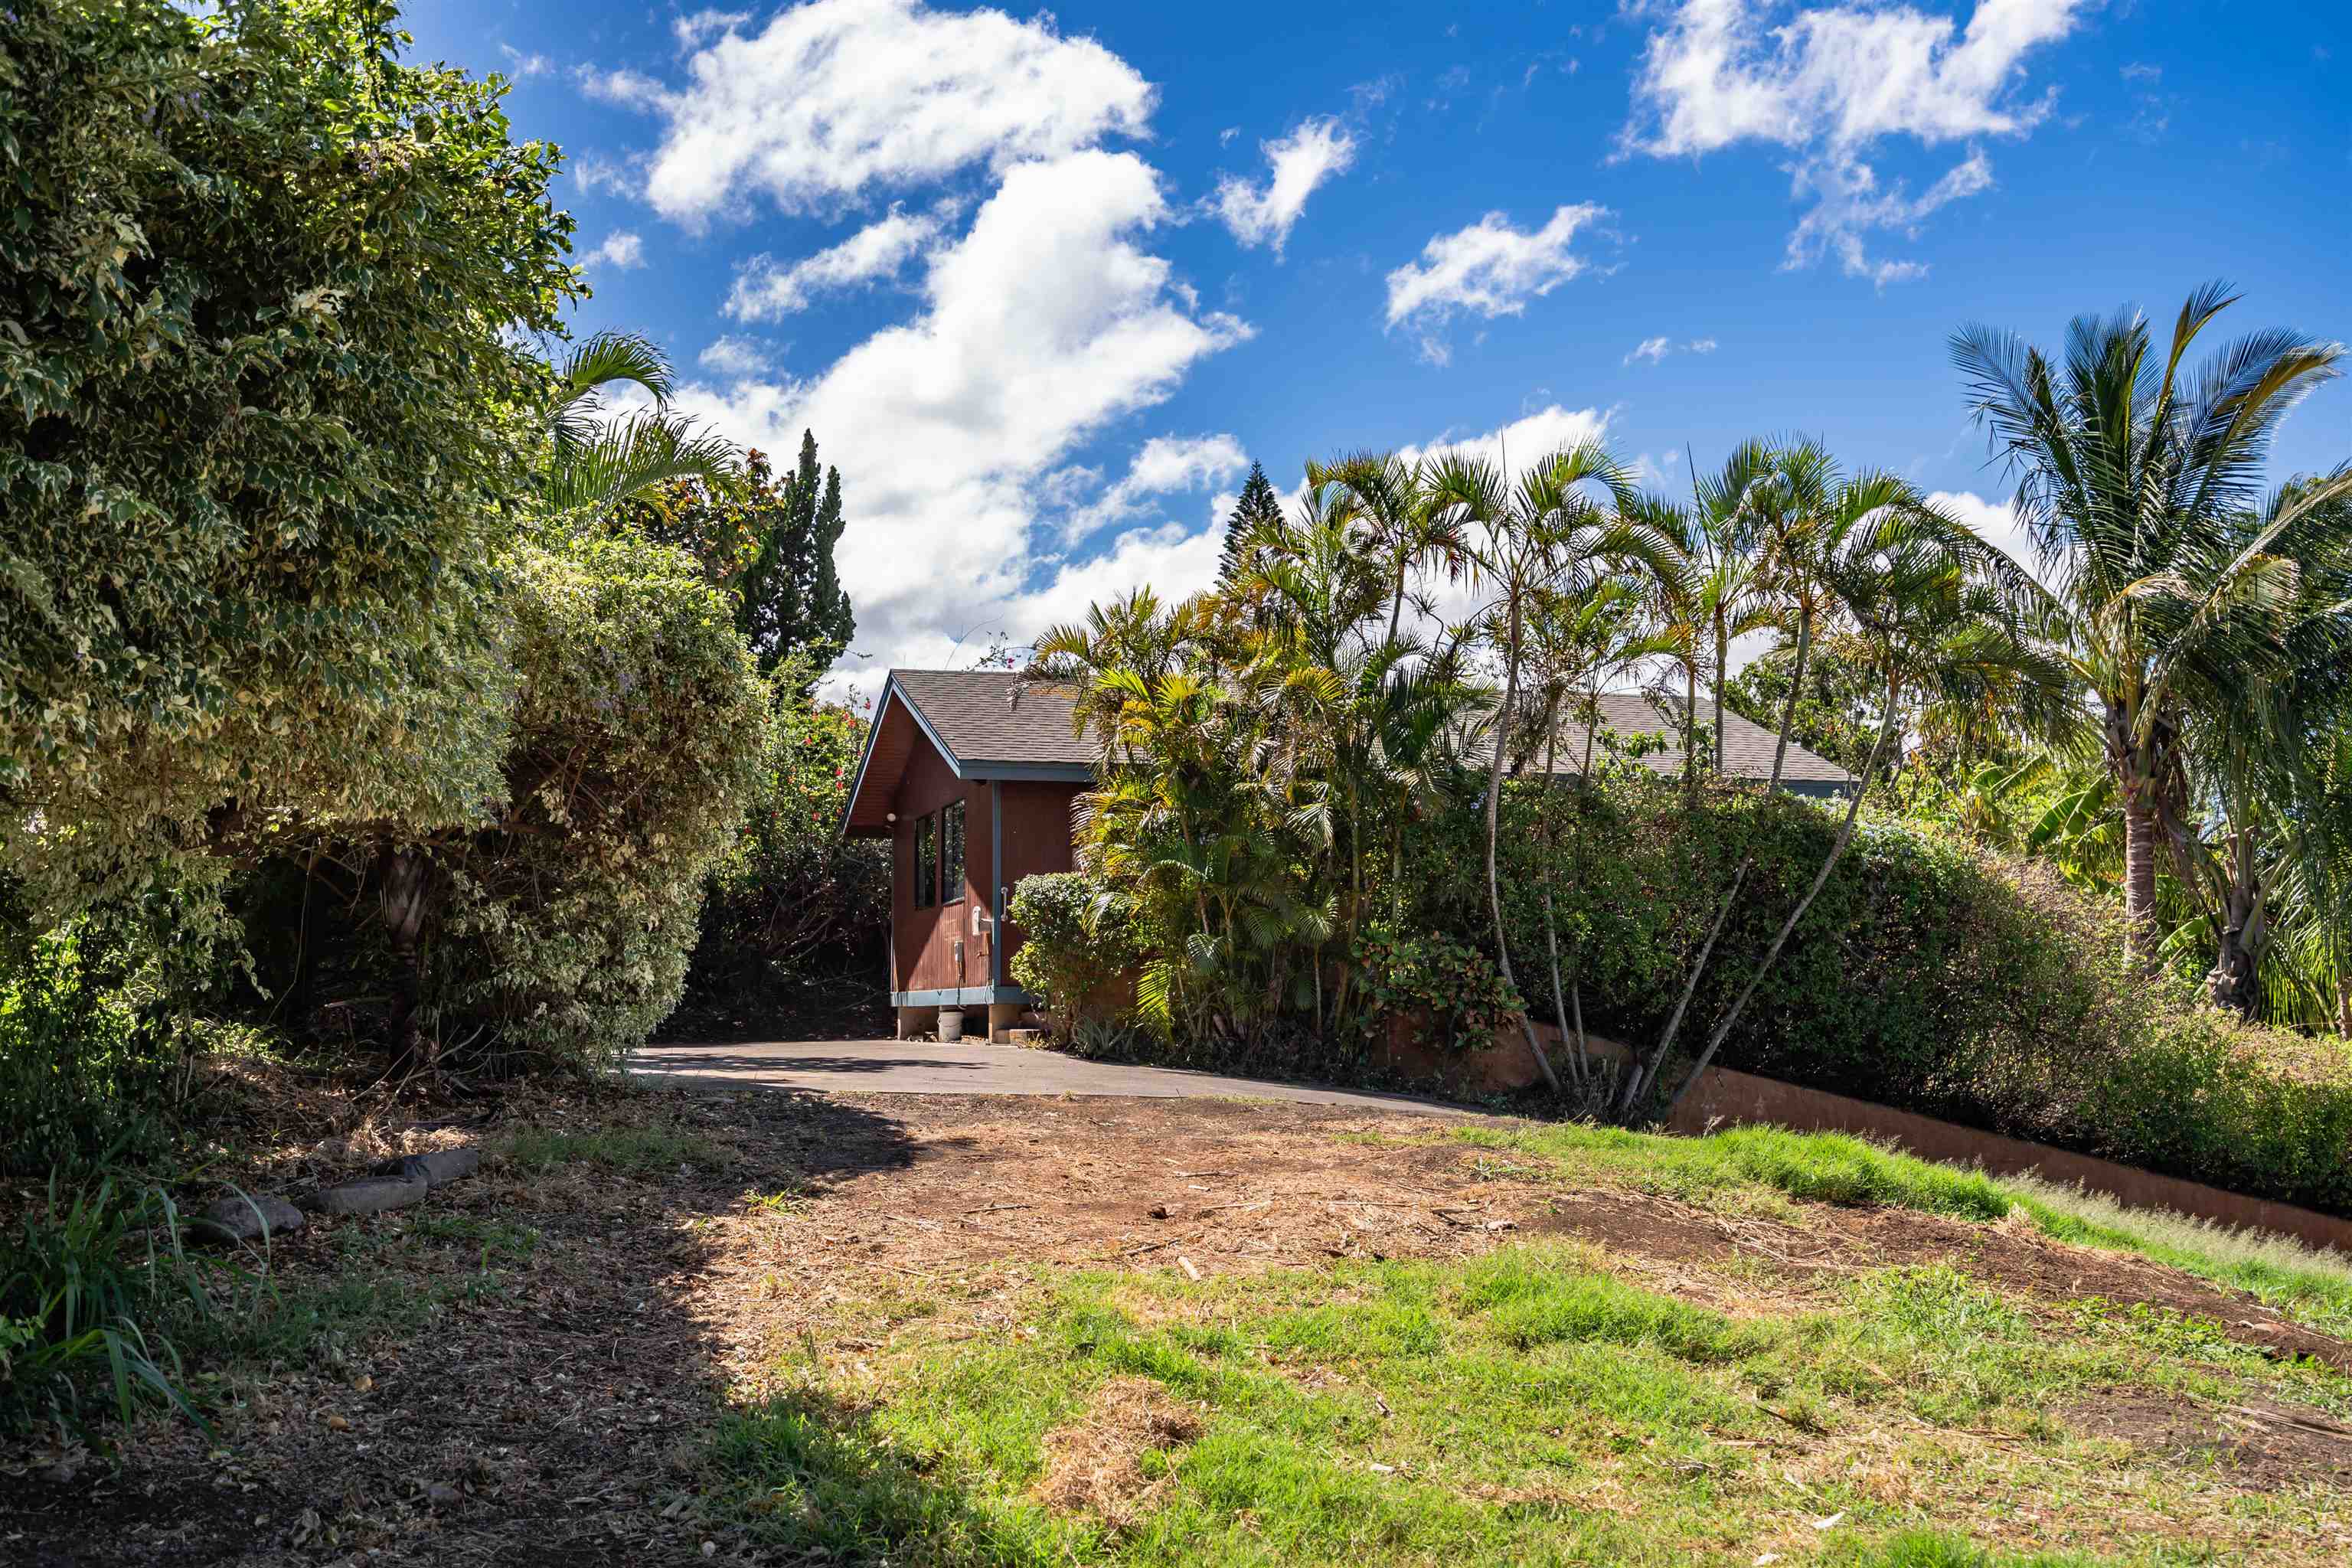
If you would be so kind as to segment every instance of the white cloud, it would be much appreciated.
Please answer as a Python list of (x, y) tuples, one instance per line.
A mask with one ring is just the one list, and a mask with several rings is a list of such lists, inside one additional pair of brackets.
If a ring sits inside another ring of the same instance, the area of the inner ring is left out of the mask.
[(1800, 166), (1793, 180), (1796, 193), (1819, 197), (1789, 238), (1787, 267), (1813, 264), (1825, 251), (1837, 256), (1846, 275), (1865, 278), (1883, 289), (1888, 283), (1916, 280), (1928, 271), (1924, 262), (1871, 259), (1861, 236), (1873, 228), (1893, 228), (1916, 237), (1920, 221), (1948, 203), (1981, 193), (1992, 184), (1991, 167), (1980, 151), (1975, 152), (1939, 179), (1926, 194), (1916, 199), (1906, 197), (1899, 184), (1881, 191), (1871, 166), (1858, 162), (1827, 163)]
[(2011, 500), (1988, 500), (1970, 492), (1937, 491), (1927, 498), (1927, 503), (1967, 525), (1980, 537), (1999, 548), (2048, 585), (2056, 586), (2058, 573), (2043, 570), (2030, 533), (2017, 515)]
[(623, 270), (637, 268), (645, 265), (642, 238), (633, 231), (620, 230), (609, 235), (599, 246), (581, 256), (577, 264), (584, 268), (609, 267)]
[(587, 79), (590, 92), (657, 113), (667, 123), (648, 173), (647, 197), (663, 216), (693, 226), (759, 191), (790, 212), (833, 207), (883, 190), (937, 180), (978, 163), (1001, 171), (1022, 160), (1055, 158), (1094, 144), (1108, 134), (1144, 135), (1155, 90), (1126, 62), (1092, 39), (1060, 36), (1048, 15), (1020, 22), (999, 11), (936, 12), (917, 0), (815, 0), (778, 12), (760, 32), (743, 32), (743, 19), (705, 15), (678, 28), (690, 54), (687, 86), (675, 89), (628, 68)]
[(761, 254), (740, 268), (724, 310), (729, 316), (744, 321), (774, 320), (806, 308), (817, 294), (847, 289), (898, 275), (906, 263), (940, 234), (943, 225), (938, 214), (907, 216), (895, 206), (883, 217), (835, 246), (785, 265)]
[(1352, 161), (1357, 144), (1335, 117), (1307, 119), (1281, 140), (1261, 143), (1271, 171), (1263, 187), (1232, 174), (1223, 176), (1210, 206), (1243, 245), (1254, 247), (1269, 243), (1278, 257), (1310, 194), (1320, 184), (1344, 171)]
[(1673, 353), (1705, 354), (1714, 352), (1719, 345), (1714, 338), (1691, 339), (1677, 345), (1669, 336), (1661, 335), (1643, 340), (1624, 356), (1622, 364), (1630, 365), (1640, 361), (1654, 365)]
[(510, 46), (502, 43), (498, 47), (509, 63), (509, 75), (516, 80), (528, 79), (543, 74), (552, 68), (552, 63), (546, 55), (520, 51)]
[(753, 340), (733, 335), (722, 335), (701, 351), (697, 362), (701, 367), (715, 374), (735, 379), (749, 377), (769, 368), (771, 362), (765, 348)]
[[(1052, 560), (1036, 540), (1039, 496), (1078, 445), (1118, 417), (1161, 402), (1198, 361), (1251, 335), (1244, 322), (1188, 305), (1166, 261), (1139, 248), (1138, 236), (1170, 216), (1156, 174), (1134, 154), (1097, 150), (1013, 167), (961, 239), (936, 253), (921, 284), (926, 307), (913, 321), (876, 333), (807, 383), (688, 389), (681, 401), (745, 443), (786, 451), (804, 426), (814, 429), (827, 462), (840, 466), (850, 523), (836, 553), (843, 580), (859, 611), (858, 650), (875, 656), (875, 666), (942, 659), (976, 624), (1003, 622), (1010, 636), (1028, 634), (1033, 583)], [(1184, 472), (1182, 454), (1165, 447), (1144, 467), (1147, 482)], [(1111, 552), (1171, 552), (1151, 535)]]
[(1543, 295), (1583, 271), (1588, 264), (1570, 250), (1578, 228), (1605, 215), (1605, 209), (1591, 204), (1559, 206), (1543, 228), (1528, 232), (1513, 228), (1503, 212), (1490, 212), (1475, 225), (1432, 238), (1423, 248), (1420, 264), (1404, 264), (1387, 276), (1387, 326), (1411, 322), (1422, 331), (1423, 353), (1442, 363), (1446, 353), (1435, 331), (1457, 312), (1469, 311), (1489, 318), (1523, 312), (1528, 299)]
[(1151, 498), (1207, 489), (1234, 478), (1248, 468), (1249, 457), (1233, 435), (1223, 433), (1197, 437), (1153, 437), (1132, 458), (1128, 473), (1091, 502), (1073, 509), (1062, 532), (1065, 543), (1074, 545), (1112, 522), (1123, 521), (1143, 510)]
[(633, 197), (638, 194), (636, 182), (623, 163), (590, 153), (574, 161), (571, 164), (571, 174), (583, 190), (590, 192), (606, 191), (618, 195)]
[(707, 8), (691, 15), (678, 16), (673, 21), (672, 29), (682, 50), (693, 50), (709, 38), (732, 30), (751, 19), (750, 12), (727, 12), (713, 8)]
[(1936, 208), (1990, 187), (1990, 166), (1978, 151), (1915, 201), (1899, 182), (1883, 182), (1866, 159), (1886, 138), (1907, 137), (1926, 146), (2029, 132), (2051, 111), (2050, 98), (2021, 101), (2013, 91), (2027, 55), (2068, 35), (2094, 0), (1979, 0), (1963, 30), (1951, 16), (1927, 14), (1906, 5), (1799, 10), (1776, 27), (1767, 21), (1785, 9), (1767, 0), (1683, 0), (1667, 24), (1650, 37), (1636, 79), (1634, 115), (1621, 137), (1621, 155), (1694, 156), (1750, 140), (1791, 148), (1793, 192), (1817, 200), (1790, 240), (1786, 266), (1801, 267), (1833, 253), (1848, 273), (1885, 284), (1923, 275), (1922, 263), (1873, 261), (1863, 240), (1874, 228), (1911, 233)]

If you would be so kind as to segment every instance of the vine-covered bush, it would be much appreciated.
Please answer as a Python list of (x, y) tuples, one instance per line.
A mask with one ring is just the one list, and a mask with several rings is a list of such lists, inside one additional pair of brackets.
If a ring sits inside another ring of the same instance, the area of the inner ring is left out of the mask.
[(1122, 1014), (1133, 999), (1128, 989), (1146, 951), (1134, 910), (1099, 883), (1079, 873), (1042, 873), (1024, 877), (1016, 886), (1007, 911), (1011, 924), (1017, 928), (1023, 944), (1012, 954), (1009, 972), (1015, 984), (1046, 1001), (1066, 1034), (1088, 1018)]
[(130, 0), (116, 5), (14, 5), (0, 35), (0, 843), (53, 912), (255, 833), (272, 811), (456, 822), (495, 780), (503, 697), (478, 608), (498, 598), (489, 560), (511, 529), (540, 437), (530, 417), (545, 378), (527, 338), (553, 329), (578, 280), (563, 254), (572, 220), (547, 205), (555, 150), (511, 139), (496, 85), (404, 59), (393, 7), (302, 0), (223, 7)]
[(427, 1005), (444, 1042), (486, 1028), (501, 1047), (572, 1063), (600, 1064), (641, 1042), (678, 1001), (710, 866), (729, 848), (759, 787), (772, 733), (768, 689), (732, 624), (731, 608), (682, 552), (627, 537), (526, 546), (515, 553), (515, 664), (521, 679), (505, 772), (511, 803), (503, 819), (446, 866), (450, 889), (429, 972)]
[(1386, 922), (1374, 922), (1360, 935), (1355, 954), (1357, 975), (1369, 1008), (1366, 1023), (1383, 1023), (1400, 1017), (1426, 1018), (1437, 1042), (1447, 1047), (1490, 1044), (1494, 1033), (1525, 1007), (1516, 989), (1505, 980), (1493, 959), (1471, 944), (1438, 933), (1402, 933)]
[[(2113, 919), (2044, 871), (1899, 820), (1869, 816), (1724, 1049), (1724, 1065), (2068, 1147), (2248, 1193), (2352, 1211), (2352, 1069), (2329, 1080), (2280, 1071), (2263, 1030), (2217, 1016), (2127, 972)], [(1711, 787), (1691, 809), (1675, 782), (1619, 776), (1585, 795), (1514, 784), (1506, 793), (1501, 878), (1515, 963), (1541, 1015), (1550, 1014), (1541, 893), (1549, 869), (1565, 971), (1579, 981), (1588, 1027), (1638, 1047), (1655, 1039), (1679, 994), (1690, 962), (1742, 858), (1752, 865), (1691, 1008), (1685, 1042), (1727, 1008), (1824, 857), (1836, 826), (1829, 812), (1799, 797)], [(1434, 825), (1403, 886), (1423, 928), (1486, 935), (1478, 821), (1467, 807)], [(1538, 812), (1551, 811), (1556, 847), (1547, 858)]]

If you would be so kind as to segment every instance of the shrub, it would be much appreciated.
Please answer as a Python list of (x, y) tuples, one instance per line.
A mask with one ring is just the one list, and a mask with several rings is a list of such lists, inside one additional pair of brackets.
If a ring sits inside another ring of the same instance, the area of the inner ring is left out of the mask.
[[(2220, 1016), (2126, 971), (2114, 917), (2045, 871), (1904, 821), (1869, 817), (1725, 1047), (1723, 1064), (2265, 1196), (2352, 1213), (2352, 1076), (2296, 1079), (2271, 1065), (2284, 1055), (2266, 1031)], [(1801, 798), (1713, 785), (1692, 808), (1674, 782), (1616, 776), (1575, 802), (1585, 854), (1551, 866), (1564, 964), (1573, 964), (1589, 1027), (1639, 1047), (1657, 1037), (1740, 859), (1753, 864), (1690, 1011), (1686, 1040), (1727, 1006), (1825, 854), (1836, 826), (1829, 813)], [(1433, 823), (1404, 880), (1411, 915), (1424, 930), (1486, 931), (1477, 820), (1465, 808)], [(1502, 879), (1514, 956), (1523, 967), (1543, 963), (1542, 840), (1533, 829), (1538, 786), (1515, 784), (1506, 793)], [(1549, 986), (1530, 986), (1548, 1014)]]
[(499, 686), (474, 607), (497, 596), (489, 571), (539, 437), (528, 418), (545, 374), (526, 345), (579, 286), (563, 256), (572, 222), (546, 205), (555, 150), (511, 141), (496, 87), (404, 58), (393, 7), (302, 0), (219, 7), (135, 0), (99, 6), (37, 2), (11, 6), (0, 29), (0, 142), (10, 173), (0, 203), (0, 842), (41, 876), (43, 903), (62, 906), (255, 831), (276, 808), (451, 821), (495, 771), (497, 703), (463, 699), (475, 685)]
[(1466, 1039), (1483, 1045), (1525, 1005), (1489, 956), (1470, 944), (1438, 934), (1402, 934), (1385, 922), (1373, 922), (1360, 934), (1354, 957), (1366, 1006), (1364, 1022), (1374, 1026), (1401, 1016), (1428, 1018), (1440, 1042), (1450, 1047)]
[(644, 1040), (679, 999), (709, 867), (728, 847), (757, 791), (772, 733), (767, 689), (732, 624), (730, 608), (681, 552), (623, 536), (523, 548), (516, 553), (515, 664), (521, 679), (505, 772), (511, 805), (499, 824), (443, 859), (450, 890), (429, 969), (426, 1005), (444, 1038), (486, 1029), (502, 1047), (572, 1065), (602, 1066)]
[(1144, 946), (1135, 910), (1107, 887), (1081, 873), (1036, 873), (1020, 880), (1008, 907), (1009, 921), (1017, 928), (1023, 943), (1013, 954), (1009, 971), (1015, 984), (1041, 998), (1055, 1010), (1057, 1027), (1066, 1035), (1086, 1019), (1125, 1014), (1132, 999), (1122, 994), (1143, 959)]
[(162, 1396), (194, 1415), (181, 1387), (178, 1358), (163, 1326), (173, 1316), (200, 1320), (209, 1314), (209, 1303), (178, 1243), (176, 1213), (168, 1197), (158, 1189), (125, 1189), (110, 1177), (66, 1197), (53, 1177), (44, 1206), (24, 1215), (14, 1233), (0, 1238), (0, 1430), (52, 1415), (74, 1416), (89, 1384), (102, 1373), (119, 1415), (127, 1422), (141, 1396)]

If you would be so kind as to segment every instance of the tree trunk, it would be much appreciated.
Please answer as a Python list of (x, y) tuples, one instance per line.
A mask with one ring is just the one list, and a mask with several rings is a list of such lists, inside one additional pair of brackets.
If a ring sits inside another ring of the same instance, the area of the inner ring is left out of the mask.
[[(1521, 607), (1515, 589), (1510, 604), (1506, 641), (1506, 686), (1494, 732), (1486, 804), (1486, 872), (1497, 944), (1497, 963), (1506, 984), (1517, 988), (1510, 963), (1506, 926), (1500, 903), (1496, 849), (1504, 753), (1515, 702), (1521, 636)], [(1526, 1039), (1548, 1087), (1557, 1095), (1559, 1080), (1534, 1030), (1531, 1019), (1522, 1011), (1521, 1019)]]
[[(1542, 865), (1544, 920), (1555, 1017), (1565, 1032), (1569, 1026), (1570, 1017), (1563, 993), (1551, 876), (1558, 854), (1553, 825), (1554, 795), (1559, 786), (1555, 773), (1558, 708), (1556, 699), (1547, 716), (1547, 740), (1543, 774)], [(1589, 1077), (1580, 1032), (1576, 1050), (1570, 1057), (1570, 1078), (1582, 1095)]]
[(2256, 839), (2252, 827), (2239, 827), (2228, 839), (2229, 861), (2215, 963), (2206, 980), (2212, 1005), (2252, 1018), (2258, 1003), (2258, 972), (2263, 918)]
[(2156, 882), (2158, 826), (2152, 781), (2127, 779), (2124, 782), (2125, 853), (2124, 897), (2127, 956), (2146, 967), (2153, 967), (2159, 939), (2157, 912)]
[(1801, 693), (1810, 650), (1811, 611), (1801, 609), (1796, 657), (1789, 696), (1786, 701), (1779, 734), (1768, 793), (1779, 789), (1793, 722), (1795, 710)]
[(422, 1028), (421, 1005), (423, 985), (421, 940), (430, 909), (432, 884), (430, 863), (422, 848), (409, 847), (386, 851), (380, 863), (379, 905), (386, 945), (393, 960), (391, 1029), (394, 1069), (415, 1066), (431, 1070), (437, 1056), (437, 1041), (426, 1040)]
[(1696, 634), (1694, 630), (1694, 645), (1689, 649), (1690, 657), (1686, 662), (1686, 688), (1684, 740), (1685, 790), (1695, 801), (1698, 785), (1698, 763), (1696, 752)]
[(1880, 732), (1832, 848), (1808, 890), (1789, 915), (1745, 988), (1711, 1035), (1706, 1047), (1667, 1107), (1669, 1116), (1698, 1083), (1808, 909), (1815, 900), (1849, 846), (1867, 785), (1895, 727), (1897, 692), (1889, 685)]
[(1724, 687), (1727, 679), (1727, 628), (1719, 607), (1716, 616), (1716, 645), (1717, 659), (1714, 674), (1714, 698), (1713, 701), (1714, 736), (1713, 749), (1715, 771), (1719, 778), (1725, 768), (1725, 708)]

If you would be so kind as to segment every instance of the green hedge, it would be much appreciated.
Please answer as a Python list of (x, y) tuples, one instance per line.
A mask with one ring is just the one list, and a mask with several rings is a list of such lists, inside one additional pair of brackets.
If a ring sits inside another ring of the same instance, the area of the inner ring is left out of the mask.
[[(1910, 824), (1866, 816), (1853, 845), (1725, 1047), (1725, 1065), (2066, 1147), (2262, 1196), (2352, 1213), (2352, 1068), (2323, 1082), (2287, 1075), (2270, 1033), (2199, 1008), (2126, 973), (2113, 919), (2049, 878)], [(1546, 851), (1537, 785), (1513, 784), (1500, 841), (1507, 917), (1523, 990), (1549, 1015), (1540, 872), (1551, 865), (1563, 946), (1580, 964), (1588, 1028), (1640, 1047), (1658, 1037), (1719, 900), (1743, 856), (1754, 862), (1685, 1026), (1686, 1042), (1720, 1016), (1827, 852), (1836, 820), (1816, 802), (1711, 788), (1694, 809), (1673, 783), (1619, 777), (1585, 797), (1581, 867), (1569, 845), (1570, 795), (1552, 796), (1555, 848)], [(1429, 823), (1404, 880), (1417, 922), (1432, 930), (1486, 933), (1479, 822), (1467, 809)]]

